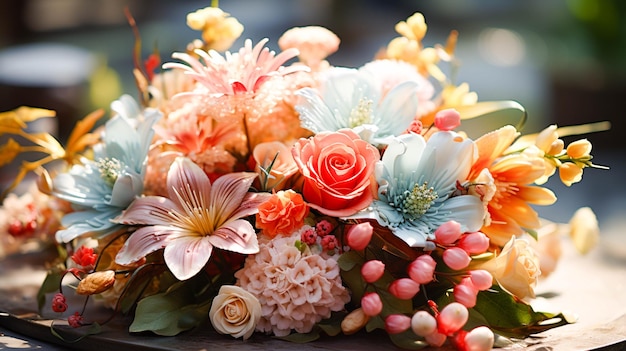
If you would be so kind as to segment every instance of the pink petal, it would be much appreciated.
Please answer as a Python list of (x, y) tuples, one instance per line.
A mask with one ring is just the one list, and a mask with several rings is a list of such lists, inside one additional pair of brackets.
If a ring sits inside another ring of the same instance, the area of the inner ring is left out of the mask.
[(247, 173), (241, 172), (239, 173), (232, 173), (224, 175), (219, 178), (214, 182), (210, 196), (209, 204), (220, 209), (220, 217), (225, 220), (231, 217), (240, 207), (249, 190), (250, 186), (256, 177), (256, 173)]
[(237, 210), (231, 214), (230, 219), (237, 219), (249, 216), (257, 213), (259, 205), (267, 200), (272, 195), (268, 193), (258, 193), (248, 192), (244, 198), (239, 208), (235, 209)]
[(127, 265), (137, 261), (144, 257), (150, 253), (163, 248), (169, 243), (169, 236), (180, 229), (175, 227), (163, 226), (148, 226), (140, 228), (133, 232), (115, 258), (115, 262), (122, 265)]
[(245, 254), (253, 254), (259, 251), (258, 243), (255, 231), (251, 224), (247, 221), (243, 220), (235, 220), (217, 229), (213, 234), (209, 236), (209, 240), (214, 246), (222, 249)]
[(172, 240), (167, 246), (164, 251), (164, 258), (168, 267), (175, 277), (180, 280), (186, 280), (196, 275), (207, 263), (212, 253), (213, 247), (209, 240), (209, 236), (181, 236)]
[(114, 222), (122, 224), (131, 225), (143, 224), (168, 226), (172, 224), (173, 218), (168, 214), (172, 209), (179, 212), (182, 210), (173, 202), (166, 198), (158, 196), (146, 196), (135, 200), (131, 204), (122, 214), (112, 220)]
[(201, 168), (188, 158), (182, 157), (177, 157), (169, 170), (167, 177), (167, 186), (169, 198), (183, 208), (207, 208), (210, 202), (208, 197), (211, 192), (211, 184), (208, 177)]

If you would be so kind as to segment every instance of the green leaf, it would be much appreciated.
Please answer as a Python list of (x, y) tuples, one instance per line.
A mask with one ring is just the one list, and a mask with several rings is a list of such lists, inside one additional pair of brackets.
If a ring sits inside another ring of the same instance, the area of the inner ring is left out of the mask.
[(50, 325), (51, 333), (53, 335), (67, 343), (74, 343), (78, 342), (91, 335), (95, 335), (101, 333), (102, 331), (100, 324), (94, 322), (94, 323), (90, 324), (87, 329), (86, 329), (84, 334), (74, 339), (70, 340), (64, 337), (56, 330), (55, 331), (54, 325)]
[(368, 333), (373, 331), (376, 329), (384, 329), (385, 327), (385, 323), (381, 316), (382, 315), (377, 315), (377, 316), (370, 318), (368, 322), (365, 327), (365, 329)]
[(188, 330), (198, 325), (208, 318), (208, 312), (210, 307), (209, 303), (196, 304), (193, 287), (193, 282), (185, 281), (176, 284), (164, 293), (157, 294), (146, 297), (139, 301), (135, 314), (135, 318), (129, 329), (130, 332), (134, 332), (151, 331), (158, 335), (169, 336), (176, 335), (183, 331)]
[(480, 318), (487, 322), (488, 326), (506, 336), (517, 337), (523, 338), (527, 336), (567, 324), (569, 323), (561, 313), (557, 315), (549, 313), (536, 312), (529, 304), (515, 298), (511, 295), (501, 289), (500, 287), (495, 286), (487, 291), (482, 291), (478, 294), (476, 306), (470, 310), (471, 318), (477, 319)]
[(296, 343), (306, 343), (314, 341), (318, 339), (319, 339), (320, 335), (318, 329), (314, 328), (311, 332), (307, 333), (292, 333), (286, 336), (281, 337), (277, 337), (275, 338), (279, 339)]
[(135, 270), (129, 279), (119, 299), (119, 305), (123, 314), (128, 313), (136, 303), (138, 299), (142, 296), (146, 288), (155, 276), (164, 271), (163, 266), (148, 264), (143, 266), (142, 266)]
[(364, 260), (362, 256), (358, 252), (354, 251), (348, 251), (340, 256), (337, 261), (339, 268), (343, 271), (350, 271), (354, 266), (358, 264), (362, 264)]
[(403, 333), (395, 334), (389, 334), (389, 337), (393, 344), (400, 348), (407, 350), (419, 350), (429, 346), (427, 343), (409, 329)]
[(39, 311), (43, 310), (46, 300), (46, 294), (54, 292), (58, 292), (60, 288), (63, 275), (60, 270), (54, 269), (55, 270), (49, 271), (47, 275), (39, 289), (36, 297)]
[(347, 314), (347, 312), (344, 311), (340, 312), (333, 312), (330, 318), (320, 321), (317, 325), (323, 332), (330, 336), (335, 336), (341, 334), (341, 323)]

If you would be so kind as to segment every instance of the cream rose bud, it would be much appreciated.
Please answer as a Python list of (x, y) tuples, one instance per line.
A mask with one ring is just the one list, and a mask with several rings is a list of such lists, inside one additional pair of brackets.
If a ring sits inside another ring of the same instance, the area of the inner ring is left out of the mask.
[(260, 303), (256, 297), (238, 286), (225, 285), (220, 288), (217, 296), (213, 300), (209, 313), (210, 321), (217, 332), (230, 335), (236, 338), (243, 337), (244, 340), (248, 339), (254, 332), (255, 328), (261, 317), (262, 312)]
[(499, 285), (505, 290), (518, 298), (523, 299), (527, 297), (534, 298), (535, 296), (534, 289), (540, 275), (540, 265), (539, 258), (536, 252), (526, 240), (519, 239), (512, 237), (503, 248), (499, 255), (473, 269), (484, 269), (490, 272)]
[(596, 245), (599, 240), (599, 236), (600, 236), (598, 223), (595, 213), (588, 207), (582, 207), (575, 212), (569, 223), (570, 229), (570, 236), (576, 248), (581, 254), (585, 254), (591, 250)]

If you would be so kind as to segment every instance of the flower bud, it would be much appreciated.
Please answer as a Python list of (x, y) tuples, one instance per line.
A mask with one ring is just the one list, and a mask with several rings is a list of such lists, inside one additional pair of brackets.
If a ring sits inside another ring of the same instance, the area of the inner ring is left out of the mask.
[(390, 334), (398, 334), (403, 332), (409, 329), (411, 325), (411, 318), (407, 316), (400, 314), (390, 314), (385, 320), (385, 330)]
[(554, 141), (558, 140), (557, 125), (551, 125), (539, 133), (535, 140), (535, 144), (541, 151), (547, 152), (550, 148)]
[(586, 139), (582, 139), (571, 143), (567, 146), (566, 153), (573, 159), (578, 159), (589, 156), (592, 148), (592, 144)]
[(448, 131), (452, 130), (457, 127), (461, 124), (461, 120), (460, 115), (458, 111), (454, 109), (445, 109), (436, 113), (434, 121), (435, 127), (443, 131)]
[(559, 175), (561, 180), (566, 186), (570, 186), (574, 183), (578, 182), (582, 179), (583, 169), (577, 165), (573, 163), (563, 163), (559, 168)]
[(408, 267), (408, 273), (411, 279), (420, 284), (425, 284), (429, 283), (433, 280), (434, 272), (436, 265), (435, 260), (429, 255), (421, 255), (412, 262)]
[(549, 149), (546, 153), (549, 155), (555, 156), (559, 154), (563, 151), (564, 147), (564, 143), (562, 139), (556, 139), (551, 145)]
[(459, 247), (466, 251), (468, 254), (472, 255), (484, 253), (489, 247), (489, 239), (484, 233), (480, 232), (474, 232), (472, 233), (468, 233), (462, 236), (457, 245)]
[(361, 274), (364, 280), (368, 283), (372, 283), (378, 280), (383, 274), (385, 269), (385, 265), (382, 261), (378, 260), (370, 260), (363, 265), (361, 269)]
[(471, 351), (487, 351), (493, 349), (494, 338), (494, 334), (488, 327), (484, 326), (480, 326), (473, 329), (465, 335), (464, 339), (466, 350)]
[(454, 287), (453, 292), (455, 300), (463, 305), (468, 308), (475, 307), (478, 291), (478, 290), (471, 282), (470, 278), (466, 277), (458, 284)]
[(591, 208), (587, 207), (583, 207), (578, 209), (569, 221), (570, 231), (570, 237), (576, 248), (579, 253), (584, 254), (588, 253), (598, 243), (600, 235), (597, 218)]
[(467, 267), (471, 260), (467, 252), (461, 248), (457, 247), (447, 248), (443, 253), (443, 259), (445, 264), (449, 267), (454, 270), (461, 270)]
[(356, 225), (351, 226), (346, 235), (346, 240), (348, 245), (354, 250), (362, 250), (366, 248), (370, 241), (373, 233), (373, 229), (372, 225), (368, 222), (364, 222)]
[(462, 233), (461, 228), (461, 223), (451, 220), (444, 223), (435, 230), (434, 234), (437, 242), (444, 245), (448, 245), (453, 243), (458, 240)]
[(493, 277), (488, 271), (480, 269), (481, 270), (473, 270), (469, 272), (471, 281), (474, 287), (481, 291), (489, 289), (493, 284)]
[(438, 331), (443, 334), (447, 335), (451, 335), (459, 330), (464, 326), (468, 319), (469, 315), (468, 309), (460, 303), (456, 302), (452, 302), (444, 307), (441, 311), (437, 319)]
[(390, 284), (389, 288), (389, 292), (396, 297), (403, 300), (407, 300), (411, 299), (419, 292), (420, 288), (420, 284), (409, 278), (402, 278), (394, 281)]
[(424, 337), (433, 333), (437, 331), (437, 323), (435, 317), (426, 311), (417, 311), (413, 316), (411, 320), (411, 326), (412, 330), (416, 335)]
[(112, 287), (115, 281), (115, 272), (112, 270), (105, 271), (100, 271), (92, 273), (88, 275), (82, 280), (81, 280), (76, 289), (76, 293), (80, 295), (91, 295), (100, 293), (107, 290)]
[(355, 333), (362, 329), (368, 322), (370, 318), (369, 316), (365, 314), (362, 308), (357, 308), (350, 313), (345, 317), (341, 323), (341, 328), (342, 332), (346, 335), (350, 335)]
[(363, 311), (366, 315), (372, 317), (377, 316), (382, 311), (383, 305), (380, 297), (376, 292), (371, 292), (364, 295), (361, 300), (361, 306)]
[(425, 337), (426, 342), (431, 346), (440, 347), (444, 344), (447, 338), (447, 336), (438, 332), (433, 333), (426, 336)]

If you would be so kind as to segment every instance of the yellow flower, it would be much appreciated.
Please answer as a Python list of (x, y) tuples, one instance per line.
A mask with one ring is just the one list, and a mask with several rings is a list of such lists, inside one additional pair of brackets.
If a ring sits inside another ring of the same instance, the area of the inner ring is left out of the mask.
[(573, 163), (563, 163), (559, 168), (559, 175), (562, 182), (567, 186), (569, 186), (582, 180), (583, 168)]
[(591, 143), (586, 139), (582, 139), (571, 143), (568, 145), (566, 153), (573, 159), (580, 159), (589, 157), (592, 147)]
[(484, 269), (490, 272), (501, 288), (520, 299), (535, 297), (534, 289), (541, 273), (539, 258), (537, 254), (526, 240), (513, 237), (511, 238), (496, 257), (475, 267), (474, 269)]
[(424, 16), (420, 13), (415, 13), (405, 21), (401, 21), (396, 24), (395, 29), (398, 33), (407, 38), (413, 40), (419, 41), (423, 39), (427, 31), (427, 27)]
[(242, 34), (244, 27), (236, 18), (232, 17), (227, 13), (216, 7), (207, 7), (196, 11), (187, 15), (187, 24), (191, 29), (202, 31), (202, 37), (205, 43), (205, 50), (227, 51), (237, 38)]

